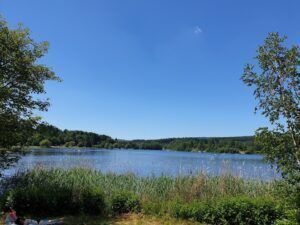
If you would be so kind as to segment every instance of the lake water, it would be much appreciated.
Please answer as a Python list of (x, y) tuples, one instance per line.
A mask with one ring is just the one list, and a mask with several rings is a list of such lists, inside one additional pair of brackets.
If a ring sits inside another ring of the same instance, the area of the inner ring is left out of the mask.
[(231, 154), (187, 152), (172, 151), (140, 150), (114, 150), (92, 149), (55, 149), (37, 149), (22, 157), (16, 166), (6, 171), (6, 175), (11, 174), (19, 170), (30, 169), (37, 166), (50, 167), (48, 168), (57, 167), (63, 168), (82, 167), (91, 168), (105, 173), (110, 172), (119, 174), (126, 173), (133, 173), (139, 176), (152, 176), (169, 175), (173, 176), (188, 175), (195, 175), (199, 173), (215, 176), (225, 174), (230, 174), (248, 179), (253, 179), (270, 180), (279, 178), (279, 174), (269, 164), (265, 163), (261, 155)]

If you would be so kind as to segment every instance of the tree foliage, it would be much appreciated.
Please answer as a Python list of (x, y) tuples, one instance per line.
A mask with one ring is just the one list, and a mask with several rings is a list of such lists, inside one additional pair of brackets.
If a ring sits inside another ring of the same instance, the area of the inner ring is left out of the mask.
[[(20, 25), (15, 29), (10, 28), (4, 19), (0, 18), (0, 144), (1, 154), (7, 155), (6, 150), (12, 151), (12, 146), (23, 146), (31, 135), (32, 129), (37, 124), (38, 118), (33, 116), (33, 110), (42, 111), (47, 110), (49, 103), (48, 99), (37, 98), (46, 92), (44, 85), (47, 80), (60, 80), (50, 68), (37, 62), (46, 54), (48, 49), (48, 42), (35, 42), (30, 36), (29, 30)], [(11, 160), (0, 164), (0, 168), (5, 164)]]
[(263, 45), (258, 48), (256, 59), (258, 63), (259, 69), (255, 71), (255, 65), (246, 64), (242, 78), (243, 82), (249, 86), (254, 86), (254, 95), (258, 102), (256, 110), (260, 110), (264, 116), (266, 116), (274, 126), (273, 130), (266, 128), (259, 129), (256, 134), (256, 141), (266, 153), (266, 158), (273, 163), (276, 163), (278, 167), (281, 171), (284, 177), (294, 184), (300, 185), (300, 75), (299, 71), (300, 63), (300, 50), (298, 46), (287, 47), (285, 43), (287, 37), (282, 37), (277, 33), (269, 33)]
[(54, 126), (43, 123), (44, 124), (39, 124), (33, 135), (27, 140), (27, 145), (35, 146), (39, 146), (43, 140), (49, 140), (53, 146), (61, 146), (72, 147), (76, 146), (81, 147), (94, 147), (110, 149), (116, 148), (117, 149), (136, 149), (159, 150), (166, 149), (184, 151), (197, 151), (218, 152), (237, 153), (241, 152), (252, 153), (260, 151), (254, 144), (252, 136), (240, 137), (196, 138), (174, 138), (151, 140), (130, 140), (132, 141), (114, 139), (106, 135), (101, 135), (94, 133), (81, 131), (61, 130)]

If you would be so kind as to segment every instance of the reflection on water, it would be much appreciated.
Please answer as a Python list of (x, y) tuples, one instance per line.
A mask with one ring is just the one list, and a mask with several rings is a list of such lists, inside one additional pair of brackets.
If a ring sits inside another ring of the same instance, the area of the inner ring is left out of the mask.
[(226, 154), (214, 153), (179, 152), (173, 151), (134, 150), (114, 150), (92, 149), (37, 149), (24, 156), (15, 167), (5, 172), (7, 175), (11, 174), (20, 169), (29, 169), (36, 166), (69, 168), (76, 167), (85, 167), (90, 168), (104, 172), (111, 172), (120, 174), (130, 172), (140, 176), (150, 176), (169, 175), (173, 176), (188, 175), (194, 175), (201, 172), (210, 175), (214, 175), (231, 174), (235, 176), (239, 176), (245, 178), (269, 180), (279, 178), (279, 174), (268, 164), (263, 161), (263, 157), (260, 155)]

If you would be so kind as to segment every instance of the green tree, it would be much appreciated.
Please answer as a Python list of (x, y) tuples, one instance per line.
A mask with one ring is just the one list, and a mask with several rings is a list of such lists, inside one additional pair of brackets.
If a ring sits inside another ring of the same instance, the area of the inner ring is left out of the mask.
[(42, 147), (47, 147), (47, 148), (51, 147), (52, 144), (50, 140), (46, 139), (43, 140), (38, 144)]
[[(45, 93), (44, 85), (47, 80), (59, 80), (52, 70), (44, 65), (38, 63), (39, 59), (44, 56), (48, 49), (48, 42), (35, 42), (30, 36), (30, 31), (21, 25), (14, 29), (9, 28), (5, 20), (0, 17), (0, 150), (1, 158), (0, 169), (6, 168), (15, 161), (11, 159), (13, 150), (12, 146), (24, 146), (37, 123), (39, 118), (33, 117), (33, 110), (46, 111), (49, 105), (48, 99), (41, 99), (36, 96)], [(18, 157), (12, 157), (16, 159)], [(5, 160), (9, 158), (11, 160)]]
[(262, 114), (268, 118), (273, 125), (275, 129), (261, 128), (256, 133), (256, 141), (261, 147), (266, 154), (266, 158), (271, 162), (276, 164), (286, 179), (293, 184), (300, 188), (300, 75), (299, 71), (300, 63), (300, 50), (298, 46), (287, 47), (285, 43), (286, 37), (282, 37), (277, 33), (269, 33), (263, 45), (259, 47), (255, 58), (258, 62), (259, 70), (255, 71), (254, 65), (246, 64), (242, 78), (243, 82), (249, 86), (254, 86), (254, 96), (258, 101), (258, 105), (255, 110), (260, 110)]

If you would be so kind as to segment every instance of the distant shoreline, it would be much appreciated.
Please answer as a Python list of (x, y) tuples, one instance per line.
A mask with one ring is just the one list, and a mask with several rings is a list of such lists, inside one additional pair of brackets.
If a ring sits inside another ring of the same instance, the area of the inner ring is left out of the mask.
[(206, 152), (229, 153), (237, 153), (242, 154), (259, 153), (260, 149), (254, 142), (254, 136), (221, 137), (193, 137), (171, 138), (167, 138), (147, 140), (140, 139), (132, 140), (126, 140), (114, 138), (103, 134), (76, 130), (62, 130), (52, 125), (46, 124), (40, 124), (33, 135), (27, 140), (26, 145), (29, 146), (39, 146), (46, 147), (55, 146), (59, 148), (64, 147), (70, 147), (74, 148), (89, 147), (104, 149), (128, 149), (161, 150), (169, 149), (168, 150), (192, 152)]
[(103, 148), (95, 146), (90, 147), (68, 146), (49, 146), (51, 147), (43, 146), (29, 146), (30, 151), (31, 150), (40, 149), (76, 149), (80, 150), (89, 149), (111, 150), (136, 150), (155, 151), (171, 151), (178, 152), (205, 153), (211, 153), (230, 154), (263, 154), (260, 152), (250, 152), (242, 150), (237, 152), (232, 152), (226, 151), (228, 152), (209, 151), (201, 151), (195, 150), (187, 151), (183, 150), (167, 149), (143, 149), (125, 148)]

